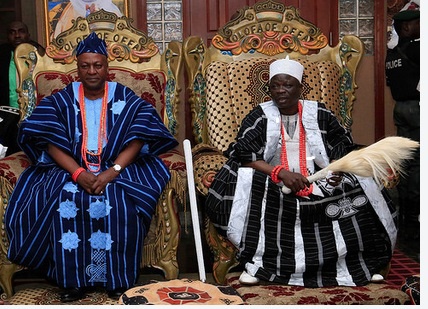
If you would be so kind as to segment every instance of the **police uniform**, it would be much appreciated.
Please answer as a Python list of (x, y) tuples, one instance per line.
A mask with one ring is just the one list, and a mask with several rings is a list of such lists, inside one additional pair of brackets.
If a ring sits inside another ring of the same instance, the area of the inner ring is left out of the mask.
[[(419, 89), (420, 71), (420, 39), (418, 39), (400, 36), (397, 46), (388, 50), (385, 63), (386, 80), (391, 92), (393, 98), (396, 102), (393, 115), (395, 124), (397, 128), (397, 135), (407, 137), (420, 142), (420, 93)], [(415, 238), (419, 237), (420, 186), (420, 171), (419, 160), (420, 156), (419, 151), (415, 155), (414, 159), (408, 162), (408, 166), (406, 166), (407, 176), (401, 178), (398, 188), (400, 203), (400, 215), (402, 223), (402, 227), (407, 237)], [(410, 10), (397, 13), (393, 18), (395, 23), (400, 23), (413, 20), (420, 18), (420, 12), (415, 10)]]

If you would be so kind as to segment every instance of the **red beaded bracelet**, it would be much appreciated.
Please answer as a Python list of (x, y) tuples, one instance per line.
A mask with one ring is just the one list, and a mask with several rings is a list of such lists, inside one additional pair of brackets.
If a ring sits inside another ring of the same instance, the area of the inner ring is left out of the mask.
[(281, 170), (285, 168), (281, 165), (276, 165), (278, 166), (275, 166), (273, 170), (271, 172), (271, 178), (273, 182), (278, 183), (281, 181), (278, 177)]
[(313, 184), (309, 184), (311, 185), (309, 187), (305, 187), (305, 188), (295, 193), (295, 195), (302, 197), (309, 196), (313, 191)]
[(72, 180), (75, 182), (77, 182), (77, 179), (81, 173), (85, 171), (86, 170), (82, 167), (79, 167), (72, 175)]

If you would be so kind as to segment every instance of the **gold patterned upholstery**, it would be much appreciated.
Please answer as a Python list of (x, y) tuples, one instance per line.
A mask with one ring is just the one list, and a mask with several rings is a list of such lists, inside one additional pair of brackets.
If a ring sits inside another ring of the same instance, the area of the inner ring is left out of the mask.
[[(181, 44), (172, 42), (162, 56), (153, 40), (131, 25), (131, 20), (125, 16), (119, 18), (115, 15), (102, 10), (83, 18), (78, 18), (73, 28), (60, 34), (46, 49), (46, 55), (40, 56), (32, 45), (22, 43), (15, 52), (15, 60), (20, 79), (20, 85), (18, 89), (21, 114), (21, 120), (28, 116), (36, 105), (42, 98), (58, 91), (77, 78), (75, 58), (72, 52), (78, 41), (89, 35), (90, 30), (94, 30), (107, 41), (109, 57), (109, 80), (121, 82), (155, 107), (166, 125), (175, 137), (178, 133), (177, 113), (179, 101), (177, 76), (181, 61)], [(162, 159), (171, 171), (171, 179), (164, 190), (159, 201), (146, 238), (145, 237), (141, 266), (158, 268), (164, 272), (166, 279), (177, 279), (179, 270), (177, 259), (177, 252), (180, 234), (180, 226), (178, 214), (179, 205), (185, 205), (186, 185), (185, 161), (183, 155), (176, 149), (160, 155)], [(7, 260), (8, 241), (3, 220), (8, 201), (18, 177), (30, 163), (23, 151), (0, 160), (0, 218), (2, 218), (0, 249), (0, 285), (3, 290), (2, 299), (13, 295), (12, 281), (13, 274), (23, 268)]]
[[(216, 147), (220, 150), (225, 151), (231, 142), (235, 140), (237, 132), (243, 119), (258, 103), (270, 100), (268, 89), (269, 75), (269, 64), (276, 59), (252, 58), (228, 63), (216, 61), (208, 65), (206, 69), (207, 101), (208, 101), (206, 115), (207, 136), (209, 144)], [(298, 59), (305, 67), (302, 83), (302, 98), (324, 102), (335, 114), (339, 114), (339, 93), (340, 69), (338, 65), (330, 61), (311, 62), (311, 61)]]
[[(222, 153), (235, 139), (243, 118), (259, 103), (270, 100), (268, 91), (269, 65), (275, 59), (288, 57), (303, 63), (304, 69), (302, 98), (322, 102), (337, 115), (344, 126), (351, 129), (352, 121), (352, 109), (355, 98), (355, 74), (360, 60), (364, 53), (364, 46), (361, 40), (354, 36), (344, 36), (337, 46), (332, 47), (327, 44), (327, 38), (318, 27), (301, 18), (296, 8), (270, 0), (258, 2), (252, 7), (246, 7), (237, 12), (232, 20), (219, 30), (212, 40), (212, 46), (207, 48), (200, 37), (189, 37), (183, 44), (183, 50), (188, 77), (193, 130), (195, 145), (192, 150), (194, 166), (195, 183), (199, 194), (205, 197), (217, 171), (222, 167), (226, 160)], [(235, 257), (236, 250), (228, 240), (220, 236), (207, 218), (205, 218), (205, 237), (214, 256), (213, 275), (218, 283), (224, 284), (226, 273), (238, 263)]]

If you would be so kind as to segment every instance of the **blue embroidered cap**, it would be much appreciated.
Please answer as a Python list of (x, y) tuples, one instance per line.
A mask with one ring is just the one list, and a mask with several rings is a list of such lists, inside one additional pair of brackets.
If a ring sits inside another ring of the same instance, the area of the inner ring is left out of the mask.
[(76, 48), (76, 57), (84, 53), (96, 53), (108, 56), (107, 50), (107, 46), (105, 41), (99, 38), (95, 32), (91, 32), (89, 36), (87, 37), (82, 41), (80, 41)]

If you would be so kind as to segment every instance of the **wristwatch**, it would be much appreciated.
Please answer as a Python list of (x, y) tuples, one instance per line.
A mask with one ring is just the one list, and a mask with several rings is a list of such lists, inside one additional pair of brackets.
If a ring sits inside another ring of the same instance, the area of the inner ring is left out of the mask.
[(113, 167), (112, 167), (115, 172), (120, 173), (122, 171), (122, 167), (118, 164), (114, 164)]

